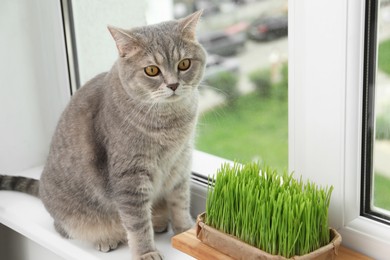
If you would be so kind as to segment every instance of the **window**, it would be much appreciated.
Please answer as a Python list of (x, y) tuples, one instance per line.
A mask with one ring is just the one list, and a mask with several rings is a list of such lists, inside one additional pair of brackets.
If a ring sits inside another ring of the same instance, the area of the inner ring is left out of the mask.
[[(157, 10), (155, 1), (150, 0), (146, 2), (147, 23), (159, 22), (171, 18), (179, 18), (200, 9), (204, 10), (202, 20), (198, 28), (198, 39), (209, 54), (204, 80), (200, 87), (201, 96), (200, 115), (196, 148), (201, 151), (231, 160), (245, 161), (258, 160), (282, 170), (288, 168), (287, 57), (287, 0), (268, 1), (203, 1), (199, 0), (187, 1), (178, 0), (159, 1)], [(92, 77), (102, 71), (108, 70), (116, 58), (116, 48), (106, 28), (107, 23), (120, 27), (127, 28), (145, 23), (144, 19), (131, 19), (130, 24), (126, 13), (121, 11), (135, 4), (130, 1), (120, 1), (115, 4), (80, 3), (76, 1), (63, 1), (64, 14), (69, 22), (66, 31), (72, 83), (74, 91)], [(95, 17), (104, 14), (104, 19), (95, 19)], [(107, 15), (104, 10), (112, 10)]]
[[(334, 185), (330, 213), (330, 224), (340, 230), (344, 245), (379, 259), (387, 255), (390, 244), (390, 226), (362, 216), (360, 211), (361, 200), (362, 140), (363, 83), (365, 10), (367, 6), (365, 0), (320, 0), (316, 1), (289, 1), (289, 19), (288, 62), (289, 67), (288, 106), (289, 121), (288, 126), (288, 145), (289, 169), (322, 185)], [(209, 160), (216, 157), (198, 151), (194, 156), (198, 159), (194, 164), (195, 172), (205, 175), (212, 173), (211, 168), (219, 167), (219, 160)], [(214, 100), (221, 102), (220, 96), (204, 88), (204, 93), (209, 92)], [(279, 1), (244, 1), (254, 3), (271, 3)], [(215, 112), (210, 121), (217, 121), (219, 112)], [(269, 60), (256, 58), (260, 64)], [(224, 5), (223, 10), (227, 12), (230, 6)], [(211, 1), (198, 1), (205, 5)], [(212, 27), (213, 21), (209, 20), (208, 26)], [(215, 7), (209, 9), (212, 14)], [(133, 1), (138, 4), (144, 1)], [(273, 48), (267, 50), (270, 54)], [(280, 39), (271, 42), (277, 43)], [(175, 12), (180, 8), (175, 7)], [(258, 30), (264, 31), (265, 27)]]
[(71, 86), (73, 92), (99, 73), (109, 70), (113, 64), (117, 57), (117, 50), (106, 25), (112, 25), (125, 28), (145, 24), (145, 11), (130, 13), (123, 10), (145, 10), (145, 2), (132, 0), (110, 1), (106, 1), (98, 2), (89, 0), (85, 1), (62, 0), (61, 3), (63, 12), (69, 69), (70, 74)]
[(334, 185), (329, 215), (330, 224), (339, 230), (343, 238), (343, 245), (378, 259), (387, 259), (390, 243), (390, 226), (360, 215), (361, 198), (362, 138), (362, 119), (364, 60), (364, 37), (366, 0), (330, 1), (289, 1), (289, 168), (322, 185)]
[(390, 166), (389, 162), (390, 154), (390, 1), (370, 1), (366, 3), (366, 25), (365, 42), (365, 72), (364, 85), (363, 108), (362, 175), (362, 188), (361, 211), (362, 215), (390, 225)]
[[(362, 115), (363, 93), (365, 9), (367, 5), (365, 0), (318, 0), (316, 1), (289, 1), (289, 104), (289, 168), (322, 185), (334, 185), (335, 189), (332, 195), (330, 215), (331, 224), (342, 232), (344, 245), (367, 254), (377, 259), (387, 259), (390, 245), (390, 226), (360, 215), (361, 196), (362, 136)], [(32, 32), (32, 35), (20, 33), (18, 37), (6, 37), (10, 42), (5, 44), (6, 63), (6, 75), (23, 74), (23, 77), (5, 78), (5, 83), (10, 87), (1, 89), (5, 94), (2, 103), (2, 130), (3, 136), (9, 136), (10, 142), (2, 143), (2, 155), (11, 163), (2, 165), (5, 172), (18, 171), (43, 162), (52, 130), (46, 132), (46, 125), (54, 129), (56, 121), (68, 98), (67, 72), (63, 52), (63, 39), (61, 22), (54, 10), (59, 10), (56, 1), (46, 1), (45, 4), (17, 5), (24, 11), (13, 16), (18, 32)], [(138, 15), (133, 11), (131, 16), (125, 15), (123, 28), (128, 24), (144, 23), (143, 12)], [(198, 153), (201, 163), (195, 164), (199, 172), (207, 174), (210, 172), (203, 153)], [(380, 1), (378, 19), (386, 18), (387, 1)], [(113, 46), (105, 27), (109, 21), (98, 19), (102, 26), (102, 34), (106, 34), (109, 47)], [(19, 56), (7, 50), (21, 43), (29, 43), (21, 46)], [(77, 45), (82, 37), (94, 36), (94, 32), (79, 34)], [(26, 141), (34, 140), (33, 149), (26, 149)], [(120, 16), (122, 7), (118, 4), (118, 10), (114, 11), (116, 19)], [(34, 16), (24, 15), (31, 13), (32, 8), (42, 14)], [(11, 100), (19, 100), (26, 97), (26, 102), (10, 104)], [(143, 5), (144, 1), (127, 1), (136, 6)], [(24, 23), (22, 17), (31, 17), (33, 22)], [(6, 35), (14, 31), (4, 25)], [(108, 68), (102, 68), (95, 72), (91, 72), (91, 76)], [(22, 86), (24, 95), (20, 95), (18, 86)], [(13, 8), (6, 14), (16, 14)], [(383, 25), (379, 24), (379, 36)], [(116, 57), (115, 48), (111, 58)], [(379, 50), (378, 59), (383, 56)], [(94, 61), (98, 64), (106, 64), (100, 61)], [(79, 0), (71, 3), (82, 4)], [(7, 116), (7, 111), (11, 111), (11, 116)], [(18, 60), (20, 66), (14, 66)], [(111, 66), (112, 62), (107, 62), (107, 66)], [(119, 21), (116, 25), (123, 26)], [(375, 109), (375, 113), (381, 110)], [(96, 15), (98, 10), (94, 9)]]
[(196, 143), (196, 149), (211, 154), (231, 160), (246, 162), (254, 160), (265, 163), (280, 170), (288, 169), (288, 110), (287, 93), (288, 89), (287, 42), (287, 0), (268, 1), (207, 1), (195, 0), (191, 1), (175, 0), (173, 9), (175, 18), (179, 18), (189, 14), (199, 9), (203, 9), (203, 15), (198, 32), (198, 39), (208, 53), (208, 60), (204, 80), (200, 87), (201, 96), (200, 113)]

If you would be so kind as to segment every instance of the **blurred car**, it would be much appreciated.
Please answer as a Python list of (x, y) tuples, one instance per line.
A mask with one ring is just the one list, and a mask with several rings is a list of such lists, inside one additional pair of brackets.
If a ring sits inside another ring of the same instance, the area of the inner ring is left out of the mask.
[(276, 39), (285, 36), (287, 36), (288, 32), (288, 17), (284, 15), (282, 16), (274, 16), (262, 17), (253, 21), (249, 26), (247, 32), (249, 38), (254, 40), (263, 41), (268, 41)]
[(218, 3), (214, 3), (214, 1), (204, 0), (198, 0), (194, 2), (195, 10), (203, 10), (202, 15), (204, 17), (216, 14), (216, 13), (220, 12), (220, 9)]
[(238, 74), (239, 72), (239, 61), (235, 58), (228, 57), (224, 57), (217, 55), (213, 54), (209, 54), (207, 58), (206, 68), (205, 70), (204, 79), (206, 80), (215, 76), (222, 72), (228, 72)]
[(246, 36), (245, 33), (238, 33), (234, 34), (228, 33), (224, 31), (216, 31), (214, 32), (210, 32), (204, 33), (198, 37), (199, 41), (207, 51), (210, 54), (216, 54), (224, 56), (228, 56), (236, 54), (244, 48), (246, 40)]

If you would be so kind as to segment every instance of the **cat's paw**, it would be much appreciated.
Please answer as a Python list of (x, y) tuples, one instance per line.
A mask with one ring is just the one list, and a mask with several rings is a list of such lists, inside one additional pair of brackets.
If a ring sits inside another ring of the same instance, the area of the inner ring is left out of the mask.
[(168, 231), (169, 219), (157, 218), (153, 218), (153, 229), (155, 233), (163, 233)]
[(154, 232), (158, 233), (162, 233), (168, 231), (168, 227), (170, 219), (169, 218), (169, 212), (165, 199), (164, 199), (162, 200), (161, 200), (157, 203), (153, 205), (152, 218), (152, 220)]
[(154, 223), (153, 228), (153, 229), (155, 233), (164, 233), (168, 231), (168, 223), (160, 225), (155, 225)]
[(141, 256), (140, 256), (139, 260), (162, 260), (164, 259), (163, 255), (158, 252), (150, 252), (145, 254)]
[(95, 243), (95, 248), (100, 251), (103, 252), (108, 252), (113, 250), (117, 248), (119, 244), (119, 242), (118, 241), (110, 240), (108, 241), (100, 241)]
[(194, 227), (195, 226), (195, 222), (191, 219), (192, 220), (188, 220), (186, 224), (182, 223), (182, 225), (178, 226), (180, 225), (173, 225), (172, 229), (173, 229), (174, 234), (178, 234), (186, 231)]

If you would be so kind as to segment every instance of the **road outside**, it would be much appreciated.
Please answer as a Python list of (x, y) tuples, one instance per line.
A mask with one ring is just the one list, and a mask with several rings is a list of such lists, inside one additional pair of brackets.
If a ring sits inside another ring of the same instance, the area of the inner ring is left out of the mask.
[[(238, 87), (241, 93), (247, 93), (253, 91), (254, 87), (249, 81), (248, 74), (253, 71), (259, 69), (265, 69), (271, 67), (272, 61), (272, 56), (278, 56), (277, 64), (287, 60), (288, 56), (288, 51), (287, 38), (280, 38), (282, 39), (275, 40), (271, 42), (259, 43), (247, 41), (245, 48), (241, 53), (236, 56), (240, 65), (240, 74)], [(201, 112), (211, 109), (211, 108), (224, 102), (223, 94), (216, 92), (212, 86), (204, 86), (201, 93), (200, 108)]]
[[(287, 10), (287, 0), (270, 0), (254, 1), (254, 0), (247, 4), (238, 6), (226, 4), (222, 5), (221, 12), (204, 17), (201, 22), (199, 32), (201, 34), (205, 32), (219, 30), (226, 30), (226, 28), (236, 28), (244, 24), (248, 25), (253, 20), (261, 16), (265, 16), (281, 14), (286, 14)], [(248, 39), (245, 43), (245, 47), (237, 55), (233, 56), (237, 61), (239, 65), (239, 82), (238, 87), (240, 92), (244, 94), (253, 91), (254, 88), (249, 81), (248, 74), (256, 70), (270, 68), (273, 64), (287, 61), (288, 55), (288, 50), (287, 37), (283, 37), (278, 39), (266, 42), (260, 42), (252, 41)], [(201, 89), (200, 112), (203, 112), (221, 104), (224, 102), (224, 95), (219, 91), (215, 91), (215, 87), (203, 85)]]
[[(288, 57), (288, 50), (287, 37), (267, 42), (258, 42), (247, 40), (244, 49), (234, 57), (238, 61), (240, 70), (240, 75), (238, 87), (241, 93), (247, 93), (253, 90), (253, 86), (249, 81), (248, 74), (253, 71), (263, 68), (270, 68), (272, 64), (287, 61)], [(261, 15), (267, 15), (286, 12), (287, 0), (265, 0), (261, 1), (253, 1), (249, 4), (240, 6), (224, 5), (221, 12), (207, 16), (202, 19), (200, 32), (211, 30), (225, 29), (235, 24), (245, 23), (249, 24), (251, 20), (253, 20)], [(374, 170), (390, 179), (390, 140), (376, 140), (374, 147)], [(390, 75), (378, 70), (376, 81), (376, 113), (381, 112), (385, 107), (390, 105)], [(224, 102), (224, 95), (217, 91), (211, 86), (203, 86), (201, 93), (201, 97), (200, 108), (201, 112), (208, 110)], [(381, 6), (379, 21), (378, 36), (379, 43), (390, 38), (390, 5)]]

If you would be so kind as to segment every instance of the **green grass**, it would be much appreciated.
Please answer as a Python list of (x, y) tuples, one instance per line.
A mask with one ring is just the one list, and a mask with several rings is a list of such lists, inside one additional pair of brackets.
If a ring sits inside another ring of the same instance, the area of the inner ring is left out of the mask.
[(386, 177), (383, 175), (379, 173), (375, 173), (374, 182), (374, 206), (379, 207), (390, 211), (390, 195), (389, 197), (390, 191), (390, 178)]
[(253, 93), (251, 94), (239, 97), (234, 106), (230, 107), (225, 105), (214, 109), (201, 115), (198, 126), (198, 135), (196, 145), (197, 149), (225, 158), (242, 162), (252, 161), (254, 159), (265, 162), (280, 170), (288, 167), (288, 108), (286, 99), (274, 98), (260, 98), (258, 94)]
[(257, 163), (249, 163), (242, 166), (237, 164), (230, 166), (226, 164), (219, 169), (214, 180), (209, 180), (209, 189), (206, 204), (206, 224), (227, 233), (235, 236), (241, 240), (274, 255), (281, 255), (288, 258), (297, 255), (303, 255), (313, 251), (329, 243), (330, 237), (328, 223), (328, 210), (333, 187), (329, 188), (321, 188), (310, 182), (305, 183), (301, 180), (296, 180), (289, 174), (280, 175), (274, 170)]
[(387, 39), (379, 44), (378, 55), (378, 65), (379, 69), (386, 73), (386, 74), (390, 75), (390, 39)]

